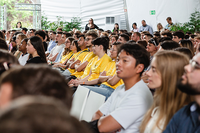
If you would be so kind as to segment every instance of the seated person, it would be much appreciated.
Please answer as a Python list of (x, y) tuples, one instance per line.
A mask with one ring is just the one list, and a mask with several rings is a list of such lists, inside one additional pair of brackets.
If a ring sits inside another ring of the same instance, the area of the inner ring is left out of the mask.
[(106, 96), (106, 100), (119, 85), (123, 84), (123, 81), (119, 78), (117, 77), (116, 72), (116, 61), (118, 52), (120, 48), (123, 44), (118, 42), (114, 42), (116, 43), (113, 43), (112, 47), (110, 51), (111, 51), (111, 55), (112, 61), (108, 64), (107, 65), (105, 69), (100, 75), (98, 79), (97, 81), (96, 79), (96, 83), (92, 83), (92, 85), (93, 85), (97, 84), (96, 85), (101, 83), (102, 84), (98, 87), (92, 86), (83, 86), (93, 91), (103, 95)]
[(70, 78), (74, 79), (78, 78), (82, 76), (84, 71), (86, 67), (90, 61), (90, 60), (96, 56), (93, 52), (92, 50), (93, 44), (91, 42), (98, 37), (98, 33), (97, 35), (96, 31), (93, 31), (92, 30), (88, 31), (85, 35), (86, 39), (85, 37), (85, 42), (86, 46), (89, 50), (88, 54), (87, 54), (81, 62), (76, 64), (75, 67), (75, 72), (71, 74), (71, 77)]
[(52, 61), (53, 62), (54, 62), (56, 58), (59, 53), (65, 46), (64, 42), (65, 42), (66, 39), (64, 35), (62, 35), (62, 32), (57, 32), (56, 36), (56, 40), (57, 44), (51, 51), (48, 57), (47, 56), (47, 61), (50, 65)]
[(73, 58), (74, 60), (71, 59), (69, 63), (68, 61), (69, 67), (68, 65), (68, 69), (67, 69), (62, 73), (66, 78), (70, 78), (71, 74), (75, 72), (75, 65), (80, 63), (89, 52), (87, 48), (86, 47), (85, 41), (83, 40), (85, 40), (85, 36), (84, 35), (80, 35), (79, 38), (78, 42), (78, 46), (81, 50), (77, 56), (75, 57), (77, 58)]
[(0, 113), (0, 131), (4, 131), (4, 133), (17, 133), (15, 132), (22, 133), (55, 133), (90, 133), (89, 129), (83, 124), (79, 122), (76, 118), (70, 116), (69, 111), (60, 101), (49, 97), (39, 96), (24, 96), (22, 97), (17, 99), (12, 102), (5, 110)]
[(19, 51), (22, 52), (22, 53), (19, 58), (18, 61), (19, 61), (20, 65), (24, 66), (26, 63), (29, 57), (29, 54), (27, 52), (27, 47), (26, 49), (27, 46), (28, 38), (25, 38), (25, 40), (24, 38), (19, 46)]
[(60, 62), (56, 62), (52, 63), (53, 65), (53, 67), (60, 67), (64, 69), (66, 68), (66, 64), (69, 59), (71, 59), (71, 58), (73, 55), (73, 53), (70, 49), (70, 47), (72, 43), (75, 39), (71, 37), (68, 37), (65, 42), (65, 46), (64, 50), (62, 54), (62, 57)]
[[(13, 100), (21, 96), (28, 95), (41, 95), (55, 98), (63, 102), (68, 109), (71, 109), (72, 94), (67, 84), (67, 82), (63, 76), (57, 71), (50, 68), (49, 66), (39, 64), (41, 65), (27, 65), (23, 67), (15, 67), (15, 69), (9, 69), (11, 70), (4, 72), (2, 76), (1, 74), (0, 87), (0, 98), (0, 108), (3, 108), (8, 105)], [(35, 37), (37, 36), (32, 36)]]
[(134, 133), (139, 132), (139, 125), (140, 125), (144, 115), (149, 108), (153, 102), (153, 98), (151, 93), (149, 89), (145, 83), (141, 79), (141, 75), (144, 70), (149, 64), (149, 56), (146, 50), (141, 46), (137, 44), (123, 44), (119, 51), (118, 58), (116, 64), (116, 68), (117, 76), (123, 80), (124, 84), (116, 88), (115, 90), (105, 103), (104, 103), (94, 115), (92, 120), (98, 120), (98, 128), (99, 132), (117, 132), (117, 131)]
[(89, 74), (84, 78), (83, 79), (74, 81), (73, 85), (76, 86), (78, 86), (80, 84), (88, 85), (95, 84), (96, 84), (96, 83), (101, 72), (103, 72), (107, 65), (107, 64), (111, 62), (111, 59), (106, 53), (107, 50), (109, 45), (109, 41), (108, 37), (99, 37), (91, 42), (94, 46), (93, 45), (93, 50), (94, 54), (96, 54), (97, 55), (93, 58), (92, 62), (93, 61), (92, 65), (91, 65)]

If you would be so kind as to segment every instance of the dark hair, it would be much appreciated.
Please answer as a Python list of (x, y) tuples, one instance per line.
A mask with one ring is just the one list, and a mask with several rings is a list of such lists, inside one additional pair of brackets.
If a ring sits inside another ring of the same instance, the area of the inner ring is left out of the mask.
[(167, 31), (163, 31), (162, 33), (161, 31), (161, 35), (167, 35), (168, 38), (169, 36), (172, 40), (172, 36), (171, 32)]
[(132, 34), (136, 34), (136, 35), (140, 37), (138, 38), (141, 38), (141, 34), (139, 32), (135, 32)]
[(30, 42), (36, 50), (38, 54), (43, 62), (47, 62), (46, 59), (45, 51), (44, 48), (41, 38), (40, 38), (36, 36), (33, 36), (29, 38)]
[(120, 47), (124, 44), (120, 42), (115, 42), (111, 45), (115, 45), (117, 49), (117, 54), (119, 54)]
[(134, 22), (132, 25), (132, 29), (133, 28), (133, 24), (137, 26), (138, 25)]
[(55, 36), (56, 34), (56, 32), (54, 31), (50, 32), (53, 33)]
[(46, 65), (27, 65), (23, 67), (15, 67), (15, 69), (11, 69), (9, 72), (5, 72), (2, 76), (0, 80), (0, 84), (7, 83), (11, 83), (13, 89), (12, 91), (12, 95), (11, 99), (15, 99), (21, 96), (26, 95), (43, 95), (51, 97), (53, 97), (62, 101), (69, 109), (71, 108), (72, 94), (66, 80), (58, 71), (53, 69)]
[(107, 51), (107, 50), (109, 47), (109, 38), (107, 37), (99, 37), (97, 38), (91, 42), (93, 45), (102, 45), (103, 47), (103, 49), (106, 53)]
[(56, 29), (63, 31), (62, 30), (62, 28), (60, 27)]
[(99, 31), (104, 32), (104, 30), (100, 28), (97, 30), (101, 30)]
[(161, 47), (165, 50), (172, 50), (181, 46), (176, 42), (171, 40), (166, 40), (168, 41), (164, 41), (161, 45)]
[(56, 34), (61, 34), (62, 36), (63, 32), (56, 32)]
[(131, 56), (136, 59), (136, 62), (135, 67), (139, 64), (143, 64), (144, 66), (144, 68), (142, 72), (141, 71), (140, 76), (146, 67), (147, 68), (149, 66), (150, 62), (150, 57), (148, 53), (144, 47), (135, 43), (136, 44), (130, 43), (124, 43), (126, 44), (122, 45), (119, 51), (120, 53), (122, 50), (126, 52), (126, 54)]
[(29, 38), (25, 38), (22, 40), (22, 42), (25, 41), (27, 45), (28, 39)]
[(172, 20), (171, 17), (167, 17), (166, 21), (167, 20)]
[(19, 23), (21, 24), (20, 28), (22, 28), (22, 23), (20, 22), (17, 22), (16, 27), (17, 28), (18, 28), (17, 25)]
[(85, 37), (88, 36), (92, 36), (92, 38), (93, 40), (97, 38), (98, 36), (97, 32), (93, 30), (89, 30), (85, 35)]
[(28, 30), (27, 28), (22, 28), (22, 31), (23, 29), (26, 33)]
[(75, 45), (77, 49), (77, 52), (81, 50), (78, 45), (78, 41), (77, 40), (73, 40), (72, 44), (76, 44)]
[(146, 49), (147, 45), (147, 42), (143, 40), (139, 40), (138, 42), (137, 40), (137, 44), (141, 45), (142, 46)]
[(39, 30), (35, 32), (35, 35), (38, 35), (42, 37), (44, 41), (45, 37), (45, 32), (43, 30)]
[[(64, 48), (63, 56), (64, 55), (69, 54), (70, 50), (70, 48)], [(71, 37), (66, 38), (69, 39), (71, 43), (72, 45), (72, 43), (75, 39), (72, 37)]]
[(152, 38), (153, 36), (153, 35), (149, 33), (145, 33), (144, 36), (145, 34), (148, 38)]
[(8, 50), (8, 46), (6, 42), (3, 38), (0, 38), (0, 49)]
[(37, 31), (35, 29), (30, 29), (30, 32), (32, 30), (33, 32)]
[(158, 39), (154, 37), (154, 38), (149, 39), (148, 42), (149, 43), (150, 43), (156, 46), (156, 48), (159, 44), (157, 40)]
[(79, 34), (78, 37), (79, 38), (83, 37), (85, 40), (85, 35), (81, 34)]
[(173, 36), (178, 36), (176, 37), (184, 39), (185, 35), (184, 36), (184, 32), (180, 31), (175, 31), (173, 34)]
[(0, 38), (5, 39), (4, 33), (1, 31), (0, 32)]
[(9, 107), (2, 111), (0, 115), (0, 129), (1, 131), (5, 131), (5, 133), (16, 133), (16, 131), (19, 133), (40, 133), (38, 132), (45, 133), (82, 133), (80, 132), (87, 133), (91, 133), (90, 131), (84, 123), (79, 122), (75, 117), (71, 116), (68, 109), (61, 103), (58, 100), (47, 97), (41, 96), (24, 96), (17, 99), (11, 103)]
[(191, 34), (191, 38), (193, 38), (193, 39), (198, 35)]
[(0, 30), (5, 34), (6, 32), (6, 30)]
[(11, 64), (12, 66), (13, 64), (18, 65), (19, 63), (17, 58), (13, 55), (7, 51), (5, 50), (0, 49), (0, 76), (4, 71), (5, 73), (6, 69), (4, 65), (3, 66), (4, 61), (5, 63), (6, 61), (9, 68)]
[(112, 35), (112, 38), (113, 36), (116, 40), (117, 42), (118, 38), (118, 35)]
[(129, 41), (129, 36), (126, 34), (124, 33), (119, 35), (124, 38), (125, 41)]
[(159, 43), (169, 40), (173, 40), (169, 37), (162, 37), (158, 40)]
[(194, 58), (193, 57), (193, 54), (190, 49), (189, 49), (185, 47), (177, 47), (179, 48), (175, 48), (174, 51), (177, 51), (184, 54), (190, 59)]
[(155, 31), (153, 35), (154, 35), (158, 37), (160, 37), (160, 32), (156, 31)]
[(63, 32), (63, 33), (65, 36), (67, 38), (72, 36), (71, 33)]

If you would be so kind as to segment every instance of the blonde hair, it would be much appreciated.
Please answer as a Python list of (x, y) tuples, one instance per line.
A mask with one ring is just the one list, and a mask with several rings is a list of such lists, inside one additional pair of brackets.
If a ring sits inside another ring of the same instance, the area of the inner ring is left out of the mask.
[(161, 27), (162, 30), (163, 28), (163, 27), (161, 23), (158, 23), (157, 26), (157, 31), (159, 31), (158, 26), (159, 24)]
[(151, 118), (151, 114), (154, 109), (154, 108), (159, 107), (159, 111), (158, 118), (152, 130), (156, 127), (160, 128), (159, 125), (162, 119), (163, 123), (163, 129), (160, 130), (164, 130), (172, 117), (177, 111), (185, 105), (191, 102), (192, 100), (191, 96), (188, 95), (180, 91), (176, 86), (177, 82), (181, 77), (184, 72), (184, 66), (188, 64), (189, 63), (189, 59), (184, 55), (175, 51), (160, 51), (154, 55), (156, 67), (158, 71), (161, 75), (161, 84), (160, 88), (156, 89), (156, 92), (155, 92), (153, 105), (151, 107), (147, 112), (145, 115), (140, 128), (140, 132), (143, 133), (148, 123)]

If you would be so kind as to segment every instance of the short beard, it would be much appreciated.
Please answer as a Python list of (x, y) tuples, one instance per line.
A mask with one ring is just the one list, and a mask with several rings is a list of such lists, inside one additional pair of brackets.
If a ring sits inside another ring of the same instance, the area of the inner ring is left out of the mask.
[(177, 83), (177, 88), (178, 86), (179, 90), (189, 95), (199, 95), (200, 93), (200, 89), (197, 88), (199, 87), (195, 87), (188, 83), (188, 79), (187, 82), (184, 84), (182, 83), (183, 79), (181, 79), (183, 78), (179, 79)]

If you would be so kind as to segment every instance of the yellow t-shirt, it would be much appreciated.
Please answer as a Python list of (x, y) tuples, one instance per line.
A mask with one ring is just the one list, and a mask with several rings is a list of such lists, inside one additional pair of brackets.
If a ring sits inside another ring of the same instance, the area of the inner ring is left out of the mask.
[(108, 65), (110, 61), (112, 61), (110, 57), (106, 54), (104, 54), (104, 56), (100, 59), (97, 60), (94, 64), (95, 65), (92, 65), (91, 69), (92, 73), (88, 80), (89, 81), (93, 80), (98, 78), (101, 72), (103, 72), (107, 65), (107, 63)]
[[(86, 61), (90, 62), (90, 61), (94, 56), (95, 58), (95, 54), (93, 52), (89, 52), (81, 62), (82, 63)], [(73, 73), (70, 75), (76, 76), (78, 78), (82, 76), (84, 72), (84, 71), (77, 72), (77, 71)], [(86, 67), (87, 67), (87, 66), (86, 65)]]
[[(104, 71), (106, 71), (106, 76), (112, 76), (116, 75), (116, 62), (115, 61), (111, 61), (107, 66)], [(113, 86), (112, 87), (109, 83), (105, 82), (101, 83), (112, 88), (115, 89), (120, 85), (123, 84), (123, 80), (121, 79), (117, 82), (119, 83), (117, 83)]]
[[(84, 49), (84, 50), (78, 52), (80, 53), (76, 56), (74, 61), (78, 60), (82, 61), (84, 58), (88, 53), (88, 49)], [(71, 74), (75, 72), (75, 69), (71, 69), (69, 68), (68, 70)]]
[(92, 58), (86, 67), (84, 71), (82, 77), (81, 75), (81, 79), (82, 79), (89, 75), (91, 68), (98, 59), (98, 56), (94, 56), (96, 57)]
[(67, 54), (62, 56), (60, 63), (63, 63), (73, 55), (73, 52), (71, 52)]

